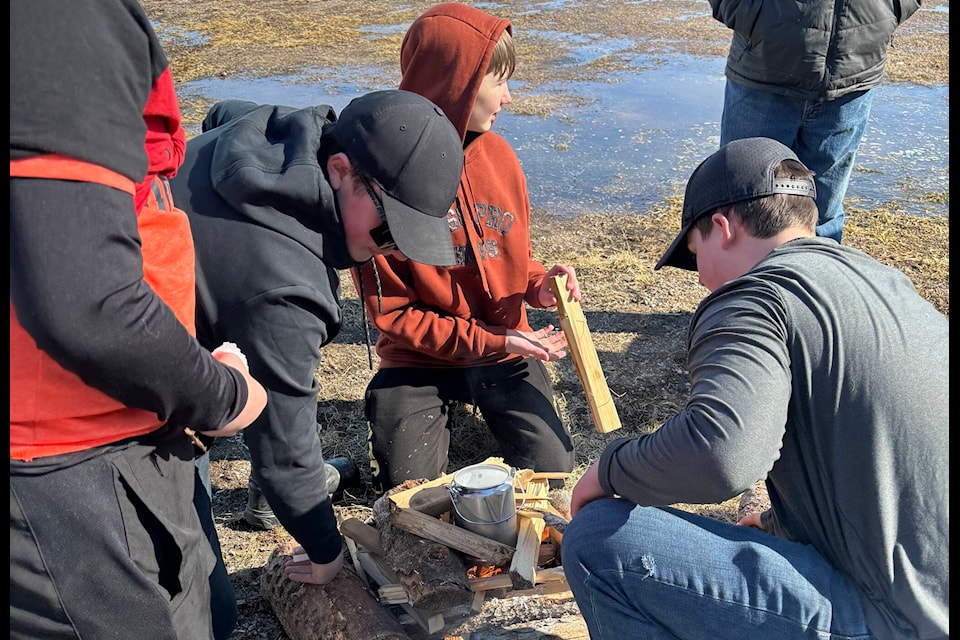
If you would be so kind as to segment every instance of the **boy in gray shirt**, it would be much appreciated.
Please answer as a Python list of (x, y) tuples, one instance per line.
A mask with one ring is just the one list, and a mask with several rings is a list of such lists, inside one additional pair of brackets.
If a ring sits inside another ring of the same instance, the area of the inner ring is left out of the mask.
[[(834, 240), (814, 237), (817, 214), (813, 176), (788, 147), (764, 137), (731, 141), (699, 165), (686, 186), (681, 231), (657, 265), (698, 271), (701, 284), (711, 291), (693, 315), (687, 344), (691, 393), (684, 409), (650, 435), (613, 441), (574, 487), (571, 508), (574, 518), (564, 537), (562, 563), (593, 638), (775, 638), (830, 637), (934, 639), (949, 637), (948, 320), (918, 294), (906, 275)], [(772, 508), (732, 525), (667, 507), (676, 503), (717, 503), (735, 496), (765, 477)]]

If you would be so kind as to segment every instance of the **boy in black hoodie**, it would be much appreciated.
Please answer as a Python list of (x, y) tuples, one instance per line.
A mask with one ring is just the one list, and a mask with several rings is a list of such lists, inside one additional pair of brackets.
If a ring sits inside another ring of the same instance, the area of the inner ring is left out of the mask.
[(412, 92), (392, 90), (369, 93), (354, 100), (337, 117), (331, 106), (296, 108), (230, 100), (213, 106), (203, 123), (203, 133), (188, 142), (184, 164), (170, 188), (189, 217), (197, 251), (197, 338), (204, 344), (236, 343), (249, 360), (250, 370), (268, 391), (267, 408), (246, 432), (254, 481), (281, 523), (300, 545), (296, 552), (309, 558), (286, 564), (285, 572), (292, 580), (320, 584), (331, 581), (343, 566), (342, 543), (327, 487), (316, 423), (317, 382), (314, 376), (320, 360), (320, 347), (334, 339), (342, 323), (339, 272), (384, 253), (439, 266), (454, 263), (446, 216), (459, 182), (463, 162), (459, 136), (442, 111), (431, 102)]

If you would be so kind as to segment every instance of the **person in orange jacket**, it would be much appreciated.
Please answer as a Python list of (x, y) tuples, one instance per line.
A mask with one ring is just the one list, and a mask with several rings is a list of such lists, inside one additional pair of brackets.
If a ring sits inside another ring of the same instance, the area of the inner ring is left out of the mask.
[(461, 3), (441, 3), (429, 9), (411, 24), (401, 47), (401, 89), (418, 92), (442, 107), (463, 140), (464, 166), (457, 195), (447, 217), (458, 263), (451, 267), (436, 267), (379, 255), (353, 273), (367, 313), (379, 331), (376, 347), (380, 365), (365, 392), (365, 412), (370, 425), (369, 450), (374, 488), (382, 492), (408, 479), (435, 478), (446, 472), (450, 439), (449, 410), (452, 402), (470, 403), (481, 413), (508, 465), (540, 471), (570, 472), (574, 459), (571, 434), (558, 415), (546, 363), (565, 356), (566, 339), (551, 326), (531, 329), (525, 305), (545, 310), (557, 304), (548, 282), (551, 275), (566, 274), (569, 295), (580, 301), (580, 290), (573, 267), (557, 265), (548, 270), (532, 256), (530, 236), (531, 214), (526, 179), (516, 154), (505, 139), (491, 130), (499, 112), (512, 101), (507, 82), (517, 66), (510, 22)]

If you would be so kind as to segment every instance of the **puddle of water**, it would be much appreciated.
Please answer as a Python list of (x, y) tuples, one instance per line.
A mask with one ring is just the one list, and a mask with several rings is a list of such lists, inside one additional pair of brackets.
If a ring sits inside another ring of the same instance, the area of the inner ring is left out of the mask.
[(175, 26), (163, 26), (157, 22), (151, 20), (151, 26), (164, 42), (168, 41), (173, 44), (177, 45), (194, 46), (202, 45), (208, 43), (209, 37), (199, 32), (185, 29)]
[[(673, 55), (669, 63), (645, 66), (643, 71), (619, 75), (606, 82), (546, 85), (537, 90), (542, 93), (576, 94), (587, 98), (587, 104), (563, 109), (547, 118), (514, 114), (508, 108), (499, 115), (495, 129), (514, 146), (527, 174), (532, 205), (562, 216), (601, 212), (642, 212), (669, 195), (680, 192), (694, 167), (717, 148), (724, 87), (724, 58), (707, 59)], [(926, 88), (907, 84), (888, 84), (877, 88), (871, 119), (863, 140), (847, 195), (860, 207), (882, 206), (896, 200), (911, 215), (949, 215), (947, 203), (924, 203), (919, 197), (949, 192), (949, 87)], [(313, 70), (309, 74), (258, 79), (237, 77), (205, 79), (178, 85), (182, 97), (203, 97), (210, 100), (237, 99), (294, 106), (329, 103), (338, 113), (352, 98), (371, 90), (394, 87), (381, 79), (392, 77), (381, 70), (361, 69)], [(585, 38), (581, 55), (590, 60), (601, 53), (596, 42)], [(516, 96), (523, 95), (525, 85), (515, 80), (512, 89)]]

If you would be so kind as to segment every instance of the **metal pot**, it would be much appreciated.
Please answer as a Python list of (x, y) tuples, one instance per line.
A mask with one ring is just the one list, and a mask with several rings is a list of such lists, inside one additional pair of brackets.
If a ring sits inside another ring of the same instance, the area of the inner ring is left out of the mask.
[(454, 520), (456, 525), (473, 532), (512, 547), (516, 547), (519, 526), (514, 486), (515, 469), (492, 464), (476, 464), (464, 468), (454, 474), (450, 487), (450, 494), (454, 509)]

